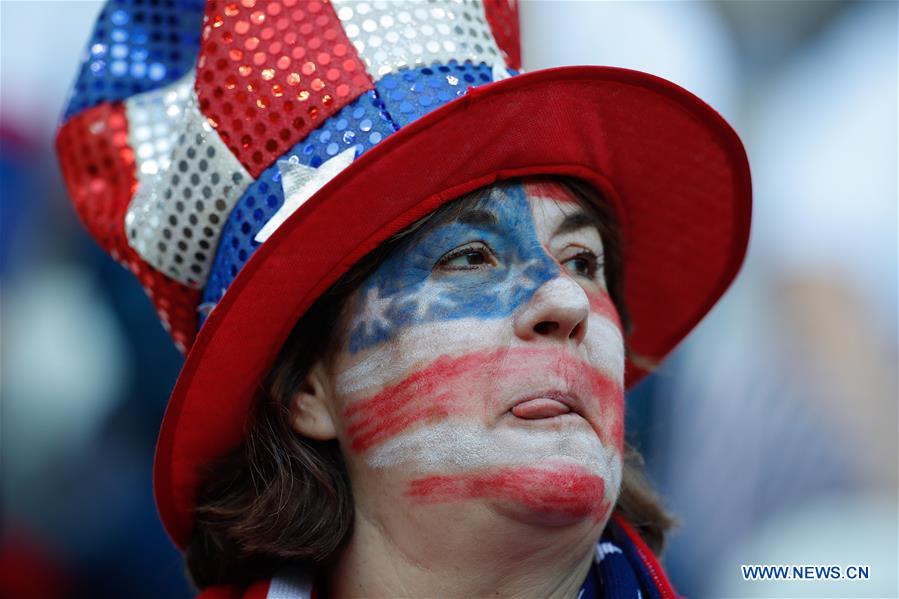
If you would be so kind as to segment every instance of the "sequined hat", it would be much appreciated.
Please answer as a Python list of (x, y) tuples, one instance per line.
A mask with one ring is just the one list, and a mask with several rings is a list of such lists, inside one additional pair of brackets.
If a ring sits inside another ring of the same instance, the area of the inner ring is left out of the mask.
[[(63, 173), (77, 212), (99, 244), (138, 277), (179, 347), (188, 354), (164, 418), (156, 455), (155, 491), (162, 520), (181, 548), (190, 536), (194, 496), (201, 466), (239, 444), (255, 390), (297, 320), (322, 292), (381, 241), (449, 200), (499, 179), (536, 174), (577, 176), (595, 186), (612, 205), (620, 221), (625, 245), (625, 297), (634, 326), (626, 341), (633, 351), (652, 360), (662, 359), (707, 312), (735, 277), (747, 245), (750, 214), (750, 172), (739, 137), (715, 111), (679, 86), (645, 73), (608, 67), (567, 67), (521, 74), (515, 0), (411, 2), (263, 0), (112, 0), (103, 8), (90, 41), (56, 141)], [(644, 374), (640, 366), (628, 363), (628, 385)]]

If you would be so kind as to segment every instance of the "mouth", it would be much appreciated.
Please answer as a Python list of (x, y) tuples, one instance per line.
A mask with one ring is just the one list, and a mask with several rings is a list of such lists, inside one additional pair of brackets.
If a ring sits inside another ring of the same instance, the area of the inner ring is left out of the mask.
[(578, 399), (567, 393), (556, 391), (551, 391), (532, 395), (518, 399), (509, 410), (515, 417), (526, 420), (536, 420), (549, 419), (569, 414), (582, 416)]

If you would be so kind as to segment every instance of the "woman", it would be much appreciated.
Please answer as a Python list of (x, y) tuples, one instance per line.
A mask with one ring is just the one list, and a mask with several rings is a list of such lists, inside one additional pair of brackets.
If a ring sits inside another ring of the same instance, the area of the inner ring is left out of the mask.
[[(209, 596), (464, 596), (673, 595), (648, 545), (659, 552), (669, 521), (624, 455), (624, 389), (667, 353), (709, 309), (736, 274), (747, 244), (749, 199), (748, 170), (739, 140), (717, 114), (682, 89), (643, 73), (598, 67), (576, 67), (518, 75), (517, 15), (508, 3), (257, 3), (249, 0), (188, 10), (116, 3), (103, 12), (58, 143), (64, 172), (78, 210), (101, 243), (140, 277), (173, 335), (190, 352), (164, 418), (156, 458), (156, 496), (163, 522)], [(155, 51), (157, 79), (137, 76)], [(179, 41), (179, 52), (157, 52), (160, 40)], [(191, 325), (196, 312), (204, 321), (195, 342)], [(184, 55), (199, 52), (195, 74)]]
[[(197, 523), (187, 555), (197, 583), (246, 582), (289, 563), (326, 563), (333, 574), (320, 580), (340, 596), (451, 595), (468, 596), (573, 593), (584, 579), (599, 535), (608, 522), (622, 479), (624, 345), (618, 312), (611, 298), (621, 299), (620, 244), (611, 213), (585, 187), (545, 180), (511, 181), (485, 188), (445, 206), (383, 244), (329, 290), (303, 317), (267, 379), (269, 401), (261, 401), (244, 445), (209, 475), (200, 494)], [(634, 514), (657, 549), (669, 521), (632, 470), (620, 508)], [(465, 583), (439, 569), (467, 572)], [(395, 571), (398, 580), (383, 581), (376, 574)]]

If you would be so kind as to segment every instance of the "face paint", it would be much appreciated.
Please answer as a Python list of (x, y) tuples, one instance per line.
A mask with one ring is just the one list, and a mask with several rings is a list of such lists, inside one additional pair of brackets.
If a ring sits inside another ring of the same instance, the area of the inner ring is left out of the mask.
[(538, 197), (564, 203), (575, 203), (575, 200), (570, 191), (563, 185), (557, 181), (551, 180), (538, 180), (536, 181), (528, 181), (523, 184), (523, 188), (527, 197)]
[(593, 292), (588, 294), (591, 312), (600, 316), (614, 323), (617, 329), (621, 330), (621, 325), (617, 311), (611, 298), (608, 293), (604, 291)]
[[(486, 320), (471, 317), (451, 320), (429, 322), (405, 329), (401, 348), (387, 344), (349, 365), (336, 376), (336, 392), (342, 396), (370, 394), (373, 389), (380, 389), (392, 381), (396, 381), (416, 367), (440, 355), (459, 355), (467, 352), (497, 348), (498, 341), (508, 336), (509, 322), (498, 319)], [(589, 294), (591, 310), (588, 329), (592, 332), (586, 346), (589, 363), (623, 385), (624, 369), (623, 339), (617, 313), (606, 291), (600, 290)]]
[[(444, 472), (442, 476), (414, 479), (409, 485), (405, 495), (419, 498), (425, 503), (448, 502), (478, 497), (477, 492), (485, 493), (479, 498), (496, 500), (496, 488), (489, 484), (490, 478), (500, 473), (510, 474), (520, 470), (530, 472), (529, 480), (538, 479), (539, 475), (577, 467), (576, 478), (587, 480), (598, 479), (604, 482), (605, 504), (613, 502), (620, 484), (622, 468), (620, 450), (616, 447), (604, 447), (595, 436), (585, 435), (576, 428), (534, 430), (515, 427), (490, 428), (483, 425), (447, 420), (391, 439), (372, 451), (367, 460), (373, 468), (388, 468), (404, 465), (417, 468), (425, 472)], [(420, 481), (442, 480), (440, 485), (429, 485)], [(543, 483), (550, 486), (556, 482), (550, 475)], [(471, 480), (479, 480), (481, 484), (472, 484)], [(601, 494), (592, 499), (603, 499)]]
[(566, 396), (571, 410), (596, 424), (596, 435), (604, 444), (618, 446), (621, 442), (612, 423), (620, 419), (623, 406), (623, 391), (618, 383), (588, 364), (555, 347), (504, 349), (475, 352), (456, 357), (443, 356), (400, 382), (371, 397), (352, 403), (343, 414), (353, 451), (363, 452), (410, 428), (454, 415), (470, 414), (474, 418), (486, 411), (498, 417), (512, 408), (514, 402), (535, 391), (547, 396), (554, 394)]
[[(527, 199), (521, 185), (493, 187), (490, 194), (472, 213), (467, 221), (447, 223), (438, 227), (406, 251), (399, 251), (383, 263), (362, 287), (362, 306), (350, 327), (349, 351), (355, 353), (389, 340), (409, 327), (437, 320), (450, 320), (474, 316), (481, 319), (492, 319), (505, 317), (530, 298), (539, 286), (559, 274), (559, 267), (545, 252), (537, 236)], [(433, 274), (434, 264), (448, 252), (468, 242), (481, 240), (491, 248), (500, 262), (500, 266), (490, 270), (488, 275), (440, 277)]]
[(446, 420), (397, 435), (371, 450), (365, 460), (372, 468), (381, 469), (407, 465), (419, 465), (423, 471), (445, 470), (455, 472), (462, 472), (507, 466), (533, 465), (563, 458), (581, 465), (590, 472), (613, 482), (620, 465), (620, 453), (617, 447), (604, 447), (594, 435), (585, 435), (581, 429), (573, 426), (549, 428), (505, 426), (492, 428), (482, 423), (453, 420)]
[(524, 508), (529, 511), (550, 518), (559, 524), (592, 516), (596, 521), (604, 520), (608, 514), (610, 504), (605, 495), (605, 481), (601, 477), (587, 473), (580, 466), (560, 465), (552, 467), (529, 467), (507, 468), (481, 473), (449, 476), (433, 476), (412, 481), (406, 495), (421, 503), (444, 503), (468, 499), (483, 499), (512, 505), (514, 512)]
[[(346, 345), (335, 361), (333, 388), (339, 405), (340, 439), (354, 486), (388, 510), (483, 501), (504, 512), (532, 513), (557, 523), (590, 516), (604, 520), (617, 495), (622, 473), (624, 352), (620, 321), (602, 278), (602, 240), (584, 212), (564, 188), (502, 183), (454, 220), (415, 234), (360, 285), (345, 330)], [(554, 319), (562, 312), (579, 315), (583, 335), (576, 338), (525, 334), (517, 323), (532, 317)], [(472, 248), (479, 252), (470, 269)]]

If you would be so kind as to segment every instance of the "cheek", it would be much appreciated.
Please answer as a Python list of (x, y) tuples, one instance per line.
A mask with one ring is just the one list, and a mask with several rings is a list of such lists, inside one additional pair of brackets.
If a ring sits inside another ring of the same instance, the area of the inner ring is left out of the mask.
[(604, 290), (591, 291), (587, 293), (588, 297), (591, 313), (609, 321), (617, 327), (620, 331), (622, 328), (618, 312), (608, 292)]
[[(394, 332), (389, 340), (366, 352), (343, 352), (338, 361), (336, 388), (337, 394), (355, 399), (375, 392), (400, 381), (422, 366), (441, 356), (451, 356), (510, 344), (513, 336), (513, 328), (508, 318), (486, 318), (477, 315), (435, 320)], [(616, 380), (623, 381), (624, 354), (620, 323), (614, 305), (605, 290), (588, 293), (591, 310), (587, 349), (589, 362)]]
[(510, 401), (541, 388), (567, 389), (587, 402), (585, 416), (604, 445), (618, 446), (620, 434), (616, 422), (621, 420), (623, 392), (618, 381), (561, 348), (551, 346), (498, 348), (494, 346), (454, 356), (441, 356), (374, 394), (352, 401), (342, 413), (348, 446), (353, 452), (364, 453), (400, 435), (422, 428), (431, 427), (451, 417), (459, 417), (458, 426), (466, 422), (493, 425), (510, 409)]
[(623, 334), (617, 311), (606, 290), (592, 292), (588, 294), (591, 310), (588, 323), (588, 333), (585, 343), (588, 363), (608, 375), (606, 381), (610, 386), (600, 397), (607, 398), (606, 404), (600, 412), (599, 428), (619, 451), (623, 451), (624, 420), (625, 347)]
[(503, 385), (496, 382), (523, 374), (527, 366), (516, 360), (509, 359), (507, 350), (498, 350), (492, 345), (488, 348), (466, 352), (459, 355), (445, 355), (437, 357), (422, 367), (414, 370), (396, 383), (389, 385), (373, 395), (361, 398), (348, 406), (343, 415), (348, 440), (353, 451), (362, 453), (402, 433), (420, 426), (440, 422), (450, 416), (464, 416), (468, 419), (482, 421), (496, 399), (495, 394)]
[(437, 320), (404, 330), (389, 341), (364, 354), (344, 353), (340, 359), (335, 388), (338, 394), (354, 401), (373, 395), (386, 388), (398, 384), (439, 358), (447, 356), (457, 356), (476, 351), (507, 345), (511, 335), (511, 325), (507, 319), (484, 320), (474, 317), (447, 320)]

